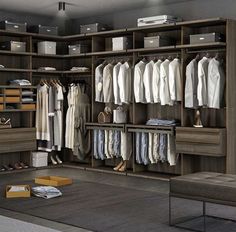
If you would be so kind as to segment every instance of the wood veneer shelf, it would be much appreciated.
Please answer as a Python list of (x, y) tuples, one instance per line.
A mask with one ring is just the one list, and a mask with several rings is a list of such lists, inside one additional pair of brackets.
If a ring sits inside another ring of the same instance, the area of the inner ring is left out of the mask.
[(213, 43), (196, 44), (189, 44), (181, 45), (177, 45), (176, 48), (181, 49), (192, 49), (190, 48), (194, 49), (195, 48), (199, 49), (203, 48), (201, 49), (214, 48), (224, 48), (226, 47), (226, 43), (224, 42), (215, 42)]
[(178, 26), (197, 26), (195, 27), (202, 26), (206, 26), (219, 25), (224, 24), (228, 21), (227, 20), (223, 18), (218, 17), (216, 18), (203, 19), (197, 20), (188, 21), (178, 22), (175, 24)]
[(63, 55), (54, 55), (46, 54), (32, 53), (32, 56), (38, 58), (36, 57), (41, 57), (56, 58), (61, 58), (59, 59), (66, 57)]
[(148, 52), (146, 53), (152, 52), (150, 53), (157, 52), (171, 52), (180, 50), (181, 49), (175, 46), (162, 46), (164, 47), (152, 48), (141, 48), (133, 49), (129, 49), (128, 52)]
[(28, 69), (23, 69), (9, 68), (0, 68), (0, 72), (31, 72), (34, 70)]
[[(0, 110), (0, 113), (4, 113), (5, 112), (10, 113), (13, 112), (11, 113), (18, 112), (35, 112), (36, 110), (37, 109), (32, 110), (28, 110), (16, 109), (6, 109), (4, 110)], [(17, 104), (20, 102), (16, 103), (6, 103), (9, 104)]]
[(130, 50), (121, 50), (117, 51), (105, 51), (97, 52), (87, 53), (86, 56), (98, 56), (113, 55), (117, 55), (126, 54), (130, 54), (134, 51)]
[(16, 52), (10, 51), (0, 50), (0, 55), (4, 55), (19, 56), (31, 56), (35, 53), (27, 52)]

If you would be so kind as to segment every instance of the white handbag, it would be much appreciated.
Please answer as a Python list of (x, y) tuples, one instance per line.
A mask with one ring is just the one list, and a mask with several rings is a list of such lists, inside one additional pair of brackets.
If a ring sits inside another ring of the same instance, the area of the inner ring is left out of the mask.
[(127, 111), (122, 108), (124, 107), (119, 107), (121, 106), (117, 107), (114, 111), (113, 109), (113, 123), (127, 123)]

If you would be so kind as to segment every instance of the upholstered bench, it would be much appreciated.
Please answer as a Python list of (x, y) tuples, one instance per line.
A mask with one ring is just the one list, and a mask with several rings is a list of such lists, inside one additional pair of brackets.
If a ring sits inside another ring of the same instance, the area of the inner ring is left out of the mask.
[(169, 222), (171, 226), (181, 227), (176, 224), (172, 223), (171, 210), (172, 210), (171, 203), (171, 198), (173, 197), (177, 198), (181, 198), (199, 201), (203, 202), (203, 209), (204, 227), (204, 231), (206, 231), (206, 214), (206, 203), (220, 204), (225, 205), (232, 206), (236, 206), (236, 175), (223, 174), (219, 173), (205, 172), (196, 173), (177, 177), (171, 179), (170, 182), (169, 207)]

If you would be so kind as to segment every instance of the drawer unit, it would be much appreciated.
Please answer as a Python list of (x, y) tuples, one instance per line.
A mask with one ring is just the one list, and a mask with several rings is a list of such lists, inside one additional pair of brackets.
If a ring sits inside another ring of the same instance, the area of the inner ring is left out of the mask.
[(112, 50), (115, 51), (122, 50), (131, 49), (132, 47), (132, 38), (130, 37), (114, 37), (116, 38), (112, 38)]
[(176, 130), (176, 147), (177, 153), (190, 154), (200, 155), (207, 156), (225, 156), (226, 154), (226, 129), (222, 128), (202, 128), (182, 127), (177, 127)]
[(5, 97), (5, 102), (8, 103), (19, 103), (20, 101), (20, 97)]
[(10, 96), (20, 96), (20, 89), (4, 89), (4, 94)]
[(54, 27), (39, 25), (35, 25), (28, 28), (29, 32), (41, 34), (52, 35), (56, 35), (54, 36), (58, 35), (58, 27)]
[(26, 42), (11, 41), (7, 41), (5, 42), (1, 42), (0, 45), (0, 49), (2, 50), (6, 50), (14, 52), (26, 52)]
[(221, 42), (225, 39), (223, 39), (223, 35), (219, 33), (208, 33), (204, 34), (200, 34), (190, 35), (190, 44), (197, 44), (208, 43), (217, 42)]
[(170, 38), (166, 37), (157, 36), (153, 36), (151, 37), (144, 37), (144, 48), (153, 48), (158, 47), (167, 46), (171, 45), (171, 41)]
[(36, 148), (36, 129), (34, 128), (13, 128), (11, 129), (1, 129), (0, 132), (0, 153), (16, 152), (21, 151), (26, 151), (35, 150)]
[(22, 23), (10, 22), (6, 20), (5, 21), (1, 21), (0, 24), (0, 29), (7, 30), (7, 31), (22, 32), (26, 32), (27, 24), (28, 23)]
[(70, 45), (68, 46), (69, 54), (70, 55), (85, 53), (88, 53), (89, 51), (89, 47), (86, 45), (81, 44), (77, 44), (75, 45)]
[(47, 54), (56, 55), (56, 42), (46, 41), (41, 41), (43, 42), (38, 42), (38, 53), (41, 54)]
[(36, 109), (36, 105), (34, 104), (22, 104), (21, 107), (22, 110), (35, 110)]
[(99, 23), (95, 23), (93, 24), (81, 25), (80, 28), (80, 32), (81, 34), (92, 33), (103, 31), (105, 31), (109, 29), (107, 26)]

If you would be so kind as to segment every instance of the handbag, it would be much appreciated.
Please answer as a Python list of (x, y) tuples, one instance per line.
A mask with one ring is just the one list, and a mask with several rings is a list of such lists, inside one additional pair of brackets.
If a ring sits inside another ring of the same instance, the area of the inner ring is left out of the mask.
[(111, 123), (112, 121), (112, 116), (111, 109), (109, 107), (105, 107), (104, 111), (99, 113), (98, 116), (98, 123)]
[(116, 123), (127, 123), (127, 112), (128, 111), (124, 110), (124, 108), (120, 106), (118, 107), (114, 110), (113, 111), (113, 122)]

